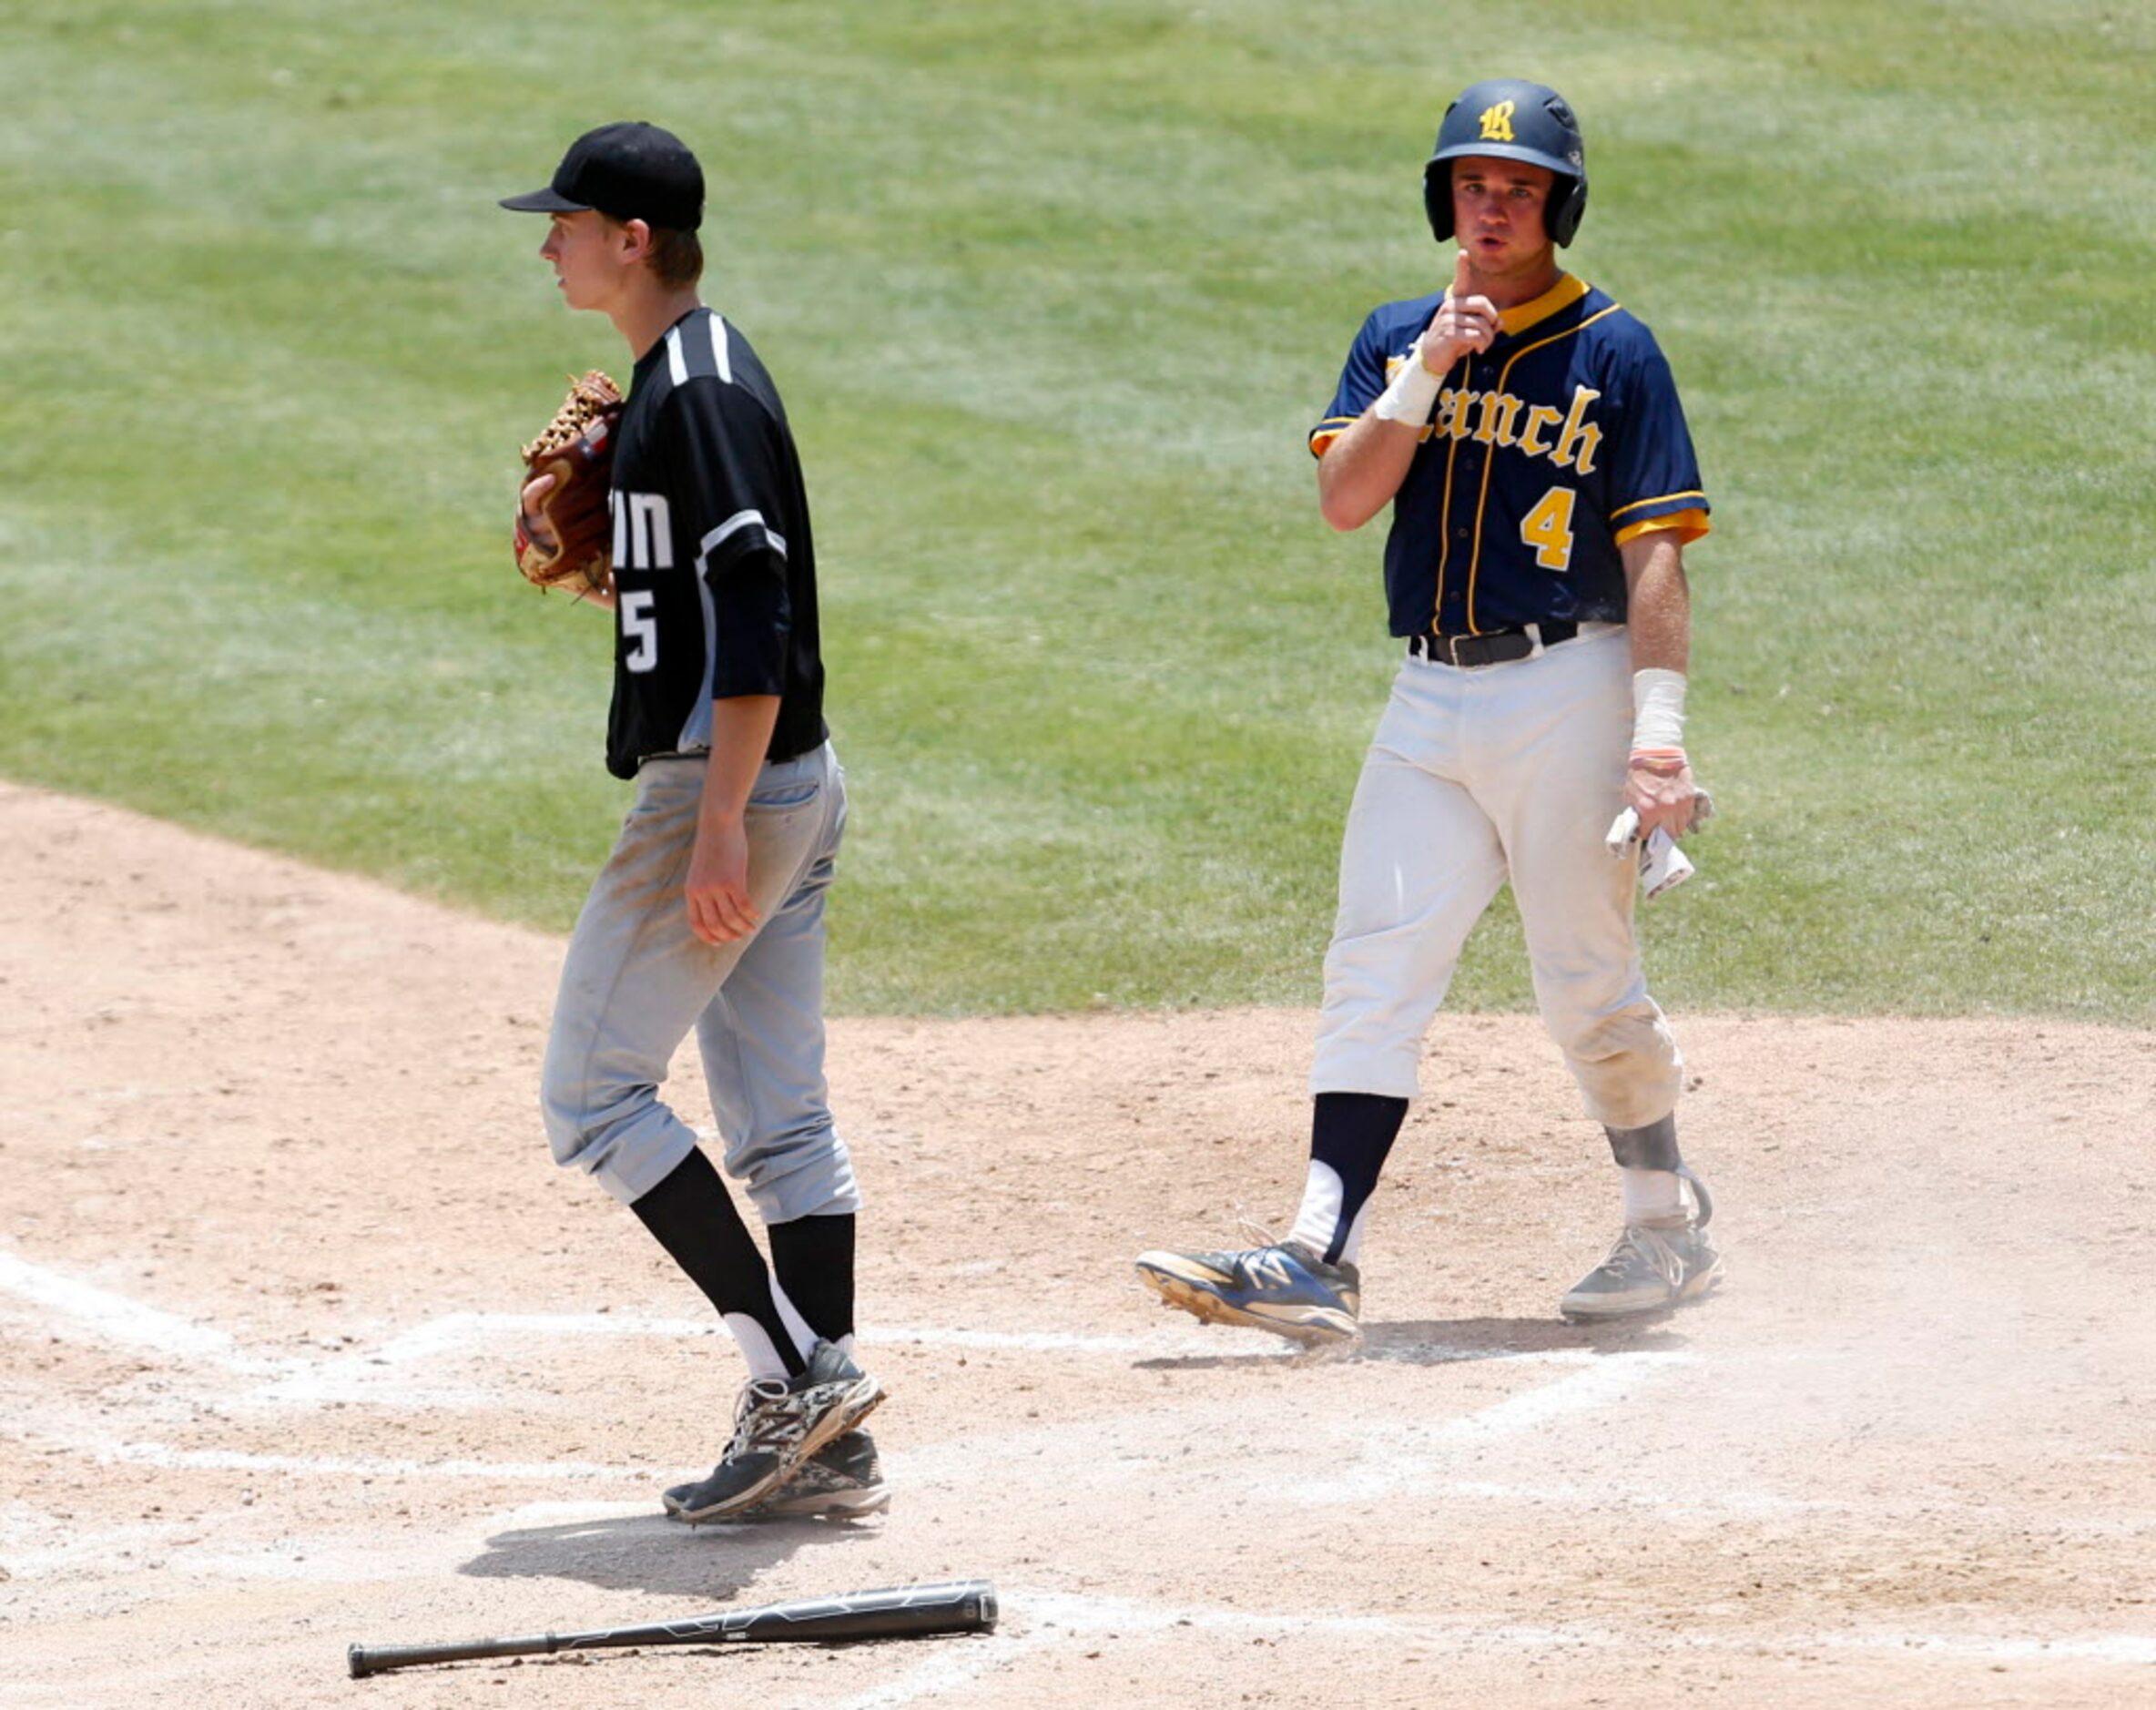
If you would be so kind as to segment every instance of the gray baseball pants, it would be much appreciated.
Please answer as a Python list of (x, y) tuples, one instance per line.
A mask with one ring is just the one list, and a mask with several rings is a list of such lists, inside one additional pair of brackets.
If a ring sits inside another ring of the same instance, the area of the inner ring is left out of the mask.
[(542, 1113), (556, 1162), (594, 1175), (615, 1198), (631, 1203), (669, 1176), (697, 1143), (696, 1134), (658, 1095), (676, 1050), (694, 1028), (724, 1146), (723, 1168), (746, 1187), (766, 1224), (857, 1211), (860, 1203), (847, 1148), (833, 1128), (824, 1073), (823, 978), (826, 897), (847, 818), (843, 773), (829, 745), (761, 769), (746, 810), (751, 899), (762, 920), (753, 936), (713, 948), (691, 931), (683, 899), (706, 769), (702, 758), (658, 758), (644, 763), (619, 840), (582, 908), (564, 961), (543, 1075)]

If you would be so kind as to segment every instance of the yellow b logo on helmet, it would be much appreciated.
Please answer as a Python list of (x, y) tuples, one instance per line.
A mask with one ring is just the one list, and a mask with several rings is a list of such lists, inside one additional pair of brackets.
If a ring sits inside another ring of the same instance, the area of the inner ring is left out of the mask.
[(1494, 104), (1483, 110), (1480, 117), (1480, 138), (1487, 141), (1511, 142), (1515, 140), (1511, 121), (1515, 107), (1514, 101), (1508, 99)]

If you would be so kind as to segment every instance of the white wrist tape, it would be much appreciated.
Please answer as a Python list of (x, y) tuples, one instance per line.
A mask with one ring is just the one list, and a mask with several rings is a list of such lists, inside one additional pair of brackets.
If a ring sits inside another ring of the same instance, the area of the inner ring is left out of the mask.
[(1632, 681), (1635, 720), (1632, 748), (1683, 748), (1687, 679), (1683, 673), (1664, 668), (1647, 668), (1634, 672)]
[(1383, 420), (1403, 422), (1419, 427), (1429, 422), (1441, 383), (1439, 376), (1430, 372), (1421, 360), (1421, 341), (1419, 336), (1406, 361), (1373, 407), (1373, 414)]

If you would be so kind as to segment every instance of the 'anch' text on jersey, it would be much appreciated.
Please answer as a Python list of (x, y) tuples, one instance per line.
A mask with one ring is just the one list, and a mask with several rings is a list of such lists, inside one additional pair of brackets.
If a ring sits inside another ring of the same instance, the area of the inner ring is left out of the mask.
[(1519, 449), (1529, 457), (1547, 458), (1558, 468), (1575, 468), (1581, 477), (1592, 473), (1602, 431), (1586, 418), (1590, 406), (1602, 395), (1599, 391), (1575, 384), (1570, 408), (1561, 411), (1551, 405), (1532, 404), (1509, 392), (1447, 389), (1440, 392), (1436, 417), (1422, 437), (1445, 436), (1456, 441), (1471, 438), (1481, 443)]
[(615, 489), (608, 494), (613, 523), (613, 563), (634, 570), (665, 570), (673, 568), (672, 549), (673, 539), (667, 500), (664, 494), (636, 493)]

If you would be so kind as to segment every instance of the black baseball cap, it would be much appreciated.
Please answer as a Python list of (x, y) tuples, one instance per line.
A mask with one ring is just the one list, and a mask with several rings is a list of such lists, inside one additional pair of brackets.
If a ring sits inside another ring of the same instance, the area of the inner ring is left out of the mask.
[(548, 188), (501, 200), (500, 207), (517, 211), (567, 212), (595, 209), (617, 220), (642, 219), (654, 228), (693, 231), (700, 226), (705, 190), (703, 174), (695, 155), (672, 132), (641, 120), (605, 125), (578, 137), (564, 157)]

